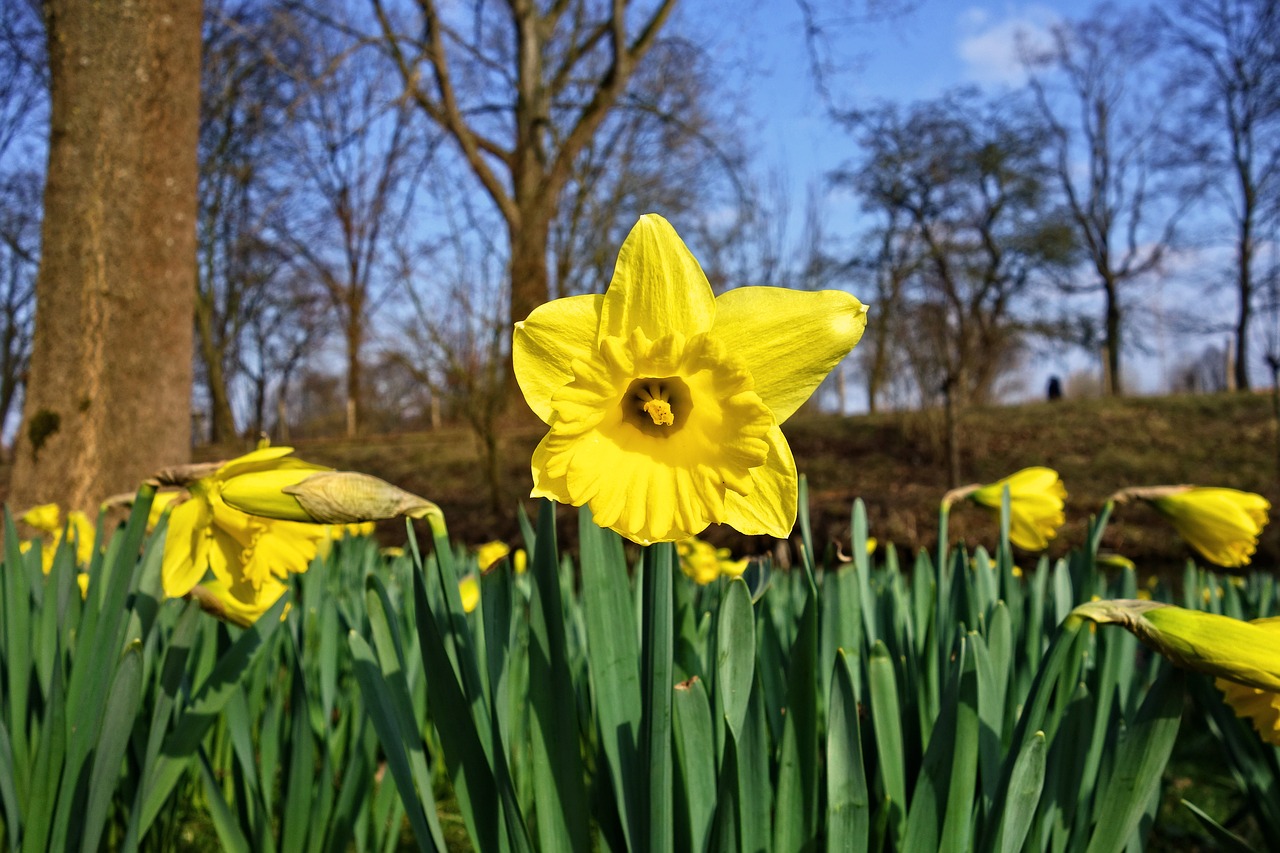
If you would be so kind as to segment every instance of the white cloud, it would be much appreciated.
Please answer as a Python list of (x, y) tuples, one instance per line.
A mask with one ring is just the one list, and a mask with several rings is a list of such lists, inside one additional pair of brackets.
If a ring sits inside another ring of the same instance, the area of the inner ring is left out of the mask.
[(1019, 8), (1014, 7), (998, 18), (980, 7), (971, 7), (961, 13), (958, 23), (960, 37), (957, 47), (957, 54), (964, 64), (965, 80), (981, 84), (1019, 85), (1027, 79), (1019, 56), (1025, 48), (1035, 49), (1049, 46), (1050, 28), (1062, 19), (1058, 14), (1045, 6), (1031, 5)]

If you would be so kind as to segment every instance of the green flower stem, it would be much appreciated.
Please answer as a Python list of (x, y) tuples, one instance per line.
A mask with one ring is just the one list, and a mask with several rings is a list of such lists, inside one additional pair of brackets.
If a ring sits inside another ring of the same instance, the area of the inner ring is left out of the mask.
[(639, 814), (647, 816), (647, 843), (640, 847), (650, 853), (668, 853), (674, 848), (673, 825), (671, 731), (673, 679), (673, 547), (667, 542), (645, 548), (642, 585), (642, 689), (643, 715), (641, 723), (641, 755), (647, 772), (643, 793), (644, 805)]

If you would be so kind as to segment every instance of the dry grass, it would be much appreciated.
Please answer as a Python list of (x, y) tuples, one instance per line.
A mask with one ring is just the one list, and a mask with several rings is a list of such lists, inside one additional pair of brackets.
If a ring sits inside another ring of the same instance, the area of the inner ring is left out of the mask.
[[(962, 418), (962, 471), (973, 481), (990, 481), (1027, 465), (1042, 464), (1058, 468), (1068, 488), (1068, 524), (1049, 553), (1058, 554), (1083, 541), (1085, 521), (1116, 488), (1180, 482), (1228, 486), (1262, 493), (1275, 503), (1278, 499), (1276, 433), (1268, 396), (1243, 394), (1072, 401), (971, 410)], [(866, 501), (872, 535), (910, 550), (935, 544), (937, 502), (947, 487), (939, 419), (931, 413), (909, 412), (845, 418), (827, 415), (798, 414), (785, 427), (801, 472), (808, 475), (817, 541), (848, 541), (849, 509), (855, 497)], [(480, 445), (464, 427), (433, 432), (343, 440), (298, 441), (299, 452), (314, 461), (375, 474), (436, 501), (444, 508), (454, 537), (473, 544), (495, 538), (518, 541), (514, 507), (530, 486), (528, 459), (543, 430), (536, 426), (508, 429), (502, 439), (507, 511), (492, 513), (478, 462)], [(1190, 553), (1157, 515), (1142, 505), (1119, 509), (1103, 545), (1154, 569), (1179, 565)], [(961, 506), (952, 513), (952, 539), (991, 543), (995, 522), (977, 507)], [(712, 530), (707, 537), (747, 554), (772, 548), (770, 539), (743, 537), (730, 530)], [(1280, 555), (1280, 533), (1269, 529), (1254, 564), (1272, 568)], [(562, 511), (562, 532), (573, 542), (574, 513)], [(382, 533), (389, 542), (404, 538), (402, 526), (391, 524)], [(205, 448), (199, 456), (214, 459), (220, 452)]]

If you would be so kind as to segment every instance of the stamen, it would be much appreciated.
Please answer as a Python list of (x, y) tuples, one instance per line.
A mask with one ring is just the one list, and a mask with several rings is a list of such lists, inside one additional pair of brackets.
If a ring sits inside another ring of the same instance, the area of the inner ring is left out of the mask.
[(670, 426), (674, 424), (674, 416), (671, 410), (669, 403), (664, 400), (658, 399), (651, 399), (643, 405), (644, 411), (650, 416), (654, 424), (660, 426)]

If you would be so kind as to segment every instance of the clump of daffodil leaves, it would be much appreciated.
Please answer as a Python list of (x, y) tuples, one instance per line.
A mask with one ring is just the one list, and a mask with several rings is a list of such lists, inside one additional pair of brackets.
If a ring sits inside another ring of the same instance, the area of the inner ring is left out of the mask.
[(532, 456), (533, 496), (589, 508), (596, 523), (641, 544), (687, 539), (714, 523), (725, 523), (744, 533), (787, 537), (795, 523), (798, 472), (781, 427), (857, 342), (866, 326), (866, 308), (855, 297), (840, 291), (803, 292), (771, 287), (741, 287), (716, 297), (697, 261), (665, 218), (651, 214), (642, 217), (624, 241), (606, 294), (566, 297), (542, 305), (516, 326), (513, 344), (514, 372), (528, 404), (550, 429)]

